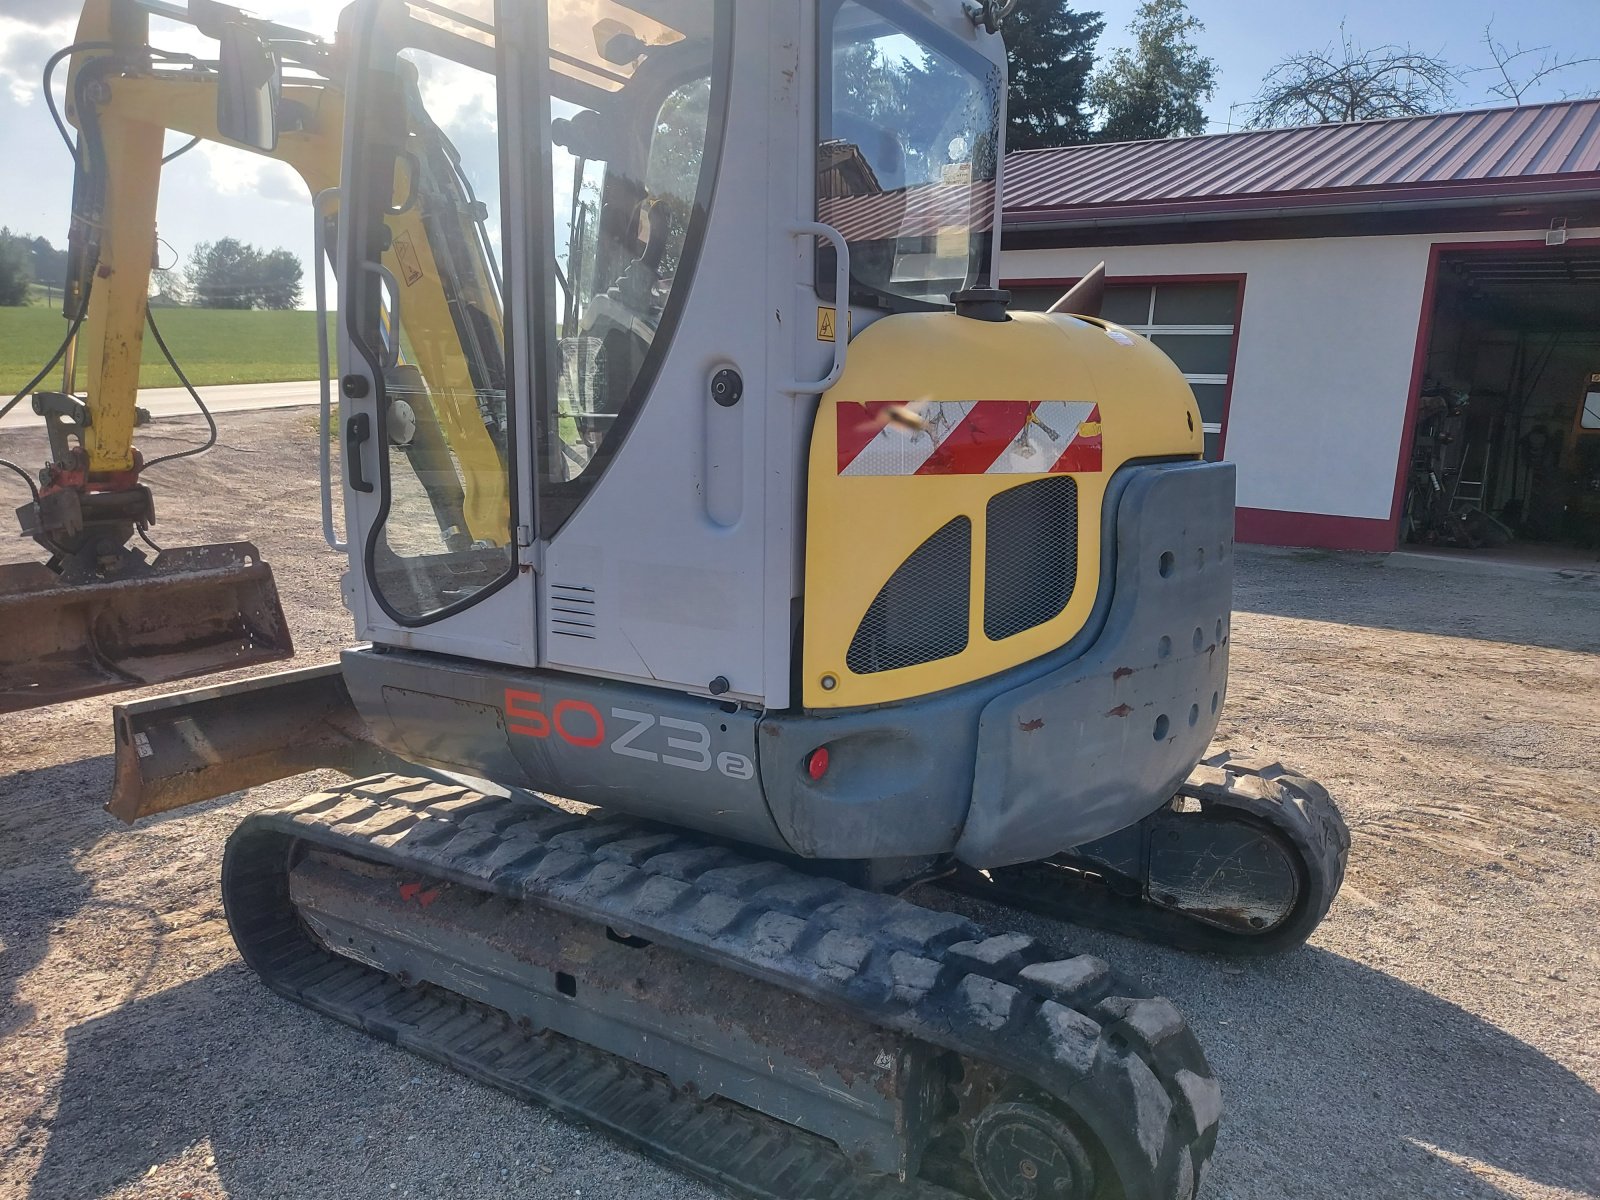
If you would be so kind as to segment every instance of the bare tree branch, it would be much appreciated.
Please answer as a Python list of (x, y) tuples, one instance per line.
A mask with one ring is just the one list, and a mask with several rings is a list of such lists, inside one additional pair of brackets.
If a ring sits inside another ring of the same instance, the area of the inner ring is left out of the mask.
[(1417, 115), (1440, 111), (1450, 105), (1461, 73), (1440, 55), (1430, 55), (1410, 47), (1391, 44), (1368, 48), (1358, 45), (1341, 24), (1339, 41), (1322, 49), (1289, 56), (1269, 72), (1249, 110), (1249, 125), (1257, 128), (1340, 122)]
[[(1548, 45), (1525, 48), (1519, 42), (1511, 49), (1494, 37), (1492, 18), (1483, 30), (1483, 41), (1492, 59), (1490, 66), (1473, 69), (1467, 73), (1491, 73), (1499, 77), (1499, 82), (1488, 85), (1489, 92), (1520, 107), (1529, 92), (1549, 78), (1571, 68), (1600, 63), (1600, 56), (1563, 56)], [(1522, 60), (1533, 59), (1538, 56), (1531, 64), (1517, 65)], [(1576, 98), (1571, 94), (1563, 94), (1563, 99)]]

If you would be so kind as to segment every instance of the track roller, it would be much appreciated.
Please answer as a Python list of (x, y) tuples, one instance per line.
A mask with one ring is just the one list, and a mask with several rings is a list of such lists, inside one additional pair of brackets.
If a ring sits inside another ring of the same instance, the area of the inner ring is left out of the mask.
[(979, 1178), (994, 1200), (1094, 1200), (1095, 1176), (1088, 1153), (1067, 1120), (1033, 1103), (1014, 1102), (990, 1106), (979, 1118), (973, 1133), (972, 1156)]

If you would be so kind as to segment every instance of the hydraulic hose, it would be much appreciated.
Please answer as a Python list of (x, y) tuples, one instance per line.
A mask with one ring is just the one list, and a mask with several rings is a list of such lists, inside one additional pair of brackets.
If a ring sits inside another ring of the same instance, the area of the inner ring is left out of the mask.
[[(107, 42), (79, 42), (64, 48), (50, 57), (44, 69), (44, 94), (48, 110), (63, 142), (76, 162), (81, 156), (79, 144), (72, 136), (54, 96), (53, 76), (60, 63), (75, 54), (93, 51), (113, 51), (115, 47)], [(59, 364), (79, 334), (88, 311), (96, 264), (90, 263), (85, 273), (86, 282), (78, 313), (55, 353), (40, 372), (0, 408), (0, 418), (4, 417), (24, 399), (30, 396)], [(215, 446), (219, 435), (215, 419), (177, 361), (164, 339), (151, 312), (147, 309), (148, 324), (164, 356), (208, 423), (209, 436), (205, 446), (156, 459), (144, 468), (204, 453)], [(92, 160), (88, 169), (91, 177), (103, 177), (103, 151), (100, 140), (99, 123), (92, 107), (80, 96), (79, 111), (87, 138), (86, 146)], [(164, 166), (194, 149), (203, 139), (197, 136), (162, 160)], [(148, 52), (167, 61), (196, 62), (195, 56), (153, 49)], [(18, 472), (33, 489), (32, 479), (23, 470), (8, 462), (0, 463)], [(39, 498), (34, 487), (34, 500)]]
[(201, 455), (214, 448), (218, 440), (218, 427), (214, 417), (197, 390), (190, 381), (165, 341), (156, 322), (153, 311), (147, 307), (147, 323), (166, 360), (199, 409), (209, 427), (209, 439), (201, 446), (157, 458), (145, 464), (143, 470), (147, 471), (162, 464)]

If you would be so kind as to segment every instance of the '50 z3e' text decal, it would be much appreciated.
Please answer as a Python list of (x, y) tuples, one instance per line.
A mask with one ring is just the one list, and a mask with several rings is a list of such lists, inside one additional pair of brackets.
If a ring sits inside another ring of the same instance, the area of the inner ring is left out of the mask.
[(608, 717), (621, 732), (615, 736), (606, 716), (590, 702), (569, 699), (558, 701), (549, 709), (541, 693), (507, 689), (505, 696), (507, 727), (512, 734), (538, 739), (556, 738), (582, 750), (607, 746), (614, 755), (697, 772), (716, 770), (731, 779), (746, 781), (755, 778), (755, 764), (748, 756), (735, 753), (715, 753), (710, 728), (697, 722), (621, 708), (610, 708)]

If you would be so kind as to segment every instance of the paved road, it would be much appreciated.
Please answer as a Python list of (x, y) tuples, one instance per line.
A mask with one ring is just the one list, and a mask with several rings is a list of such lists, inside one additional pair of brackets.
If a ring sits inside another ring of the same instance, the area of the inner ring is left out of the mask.
[[(200, 393), (214, 415), (314, 405), (319, 402), (318, 384), (312, 381), (270, 384), (213, 386), (199, 388)], [(193, 400), (183, 388), (147, 389), (140, 392), (138, 403), (156, 419), (190, 415), (195, 412)], [(29, 427), (38, 421), (28, 404), (23, 404), (0, 420), (0, 428)], [(0, 398), (0, 408), (10, 398)]]

